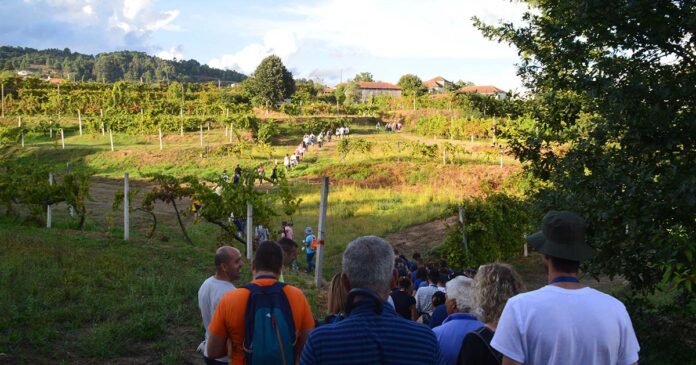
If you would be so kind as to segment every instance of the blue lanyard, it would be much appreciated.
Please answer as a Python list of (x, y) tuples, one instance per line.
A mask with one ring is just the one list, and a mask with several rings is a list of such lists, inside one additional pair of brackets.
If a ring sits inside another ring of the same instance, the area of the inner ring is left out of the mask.
[(564, 282), (566, 282), (579, 283), (579, 279), (577, 277), (567, 276), (561, 276), (551, 280), (550, 284)]

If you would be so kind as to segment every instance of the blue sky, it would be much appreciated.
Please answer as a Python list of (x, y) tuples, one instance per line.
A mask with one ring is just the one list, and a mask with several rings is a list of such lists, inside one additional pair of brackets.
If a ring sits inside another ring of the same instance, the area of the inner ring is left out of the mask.
[(372, 73), (377, 80), (396, 83), (401, 75), (412, 72), (425, 80), (440, 75), (450, 80), (466, 80), (481, 85), (491, 84), (504, 89), (513, 89), (521, 87), (513, 65), (519, 60), (516, 50), (507, 45), (485, 40), (472, 25), (471, 17), (475, 15), (490, 23), (505, 21), (519, 22), (526, 5), (506, 0), (348, 0), (233, 1), (79, 0), (12, 0), (1, 2), (0, 44), (38, 48), (69, 48), (74, 51), (93, 54), (124, 49), (142, 51), (165, 58), (192, 58), (215, 67), (234, 69), (247, 74), (252, 72), (264, 56), (278, 54), (296, 77), (318, 78), (330, 86), (364, 71)]

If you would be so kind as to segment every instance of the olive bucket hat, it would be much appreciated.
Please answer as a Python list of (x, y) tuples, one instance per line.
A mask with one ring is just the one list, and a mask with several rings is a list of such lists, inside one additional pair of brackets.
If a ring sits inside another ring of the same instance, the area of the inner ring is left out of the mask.
[(596, 255), (596, 251), (585, 242), (585, 236), (586, 224), (583, 218), (574, 212), (566, 211), (549, 211), (544, 217), (542, 223), (542, 231), (533, 234), (527, 237), (527, 242), (537, 251), (543, 254), (554, 257), (575, 261), (583, 261), (591, 259)]

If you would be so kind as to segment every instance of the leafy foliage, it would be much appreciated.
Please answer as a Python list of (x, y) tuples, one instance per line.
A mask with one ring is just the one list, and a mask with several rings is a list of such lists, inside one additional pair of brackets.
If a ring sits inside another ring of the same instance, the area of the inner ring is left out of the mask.
[(417, 76), (413, 74), (404, 74), (399, 80), (397, 84), (402, 88), (404, 95), (411, 96), (419, 96), (424, 94), (427, 90), (423, 85), (422, 80)]
[[(465, 226), (459, 223), (448, 230), (446, 241), (438, 249), (441, 254), (446, 257), (447, 261), (456, 267), (460, 268), (477, 267), (482, 264), (499, 261), (508, 261), (521, 255), (524, 236), (534, 230), (531, 224), (529, 203), (515, 196), (497, 192), (485, 197), (477, 197), (466, 200), (460, 205), (464, 207), (465, 215)], [(466, 234), (468, 251), (464, 249), (463, 240), (464, 231)], [(453, 213), (457, 215), (457, 210), (453, 208)]]
[(365, 154), (370, 152), (374, 146), (374, 142), (370, 141), (360, 138), (343, 138), (338, 141), (337, 150), (341, 155), (344, 160), (348, 154), (356, 152)]
[(291, 97), (295, 91), (295, 83), (291, 73), (287, 70), (278, 56), (271, 55), (262, 60), (256, 69), (248, 85), (251, 93), (256, 98), (263, 104), (267, 102), (274, 106), (286, 99)]
[(696, 39), (690, 35), (695, 5), (690, 2), (622, 2), (610, 1), (606, 3), (535, 1), (537, 13), (526, 15), (527, 24), (516, 29), (511, 23), (495, 27), (476, 22), (487, 37), (514, 44), (523, 56), (519, 71), (527, 86), (534, 91), (534, 99), (530, 106), (530, 118), (510, 129), (511, 148), (537, 178), (550, 182), (550, 188), (542, 189), (537, 196), (544, 208), (566, 208), (578, 211), (587, 219), (591, 230), (588, 241), (599, 250), (599, 256), (587, 267), (593, 274), (623, 275), (634, 288), (652, 291), (664, 280), (692, 295), (696, 294), (696, 276), (691, 269), (696, 248), (696, 158), (696, 109), (692, 101), (696, 91)]

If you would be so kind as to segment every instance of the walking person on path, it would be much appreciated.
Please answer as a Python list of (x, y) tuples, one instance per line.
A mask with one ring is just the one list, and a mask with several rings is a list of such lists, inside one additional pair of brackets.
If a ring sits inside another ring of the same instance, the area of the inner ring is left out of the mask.
[(316, 238), (311, 228), (312, 227), (306, 227), (305, 232), (306, 237), (304, 241), (305, 245), (306, 252), (307, 266), (307, 273), (312, 273), (315, 267), (314, 262), (315, 251), (316, 247), (314, 247)]

